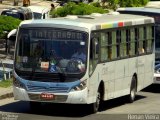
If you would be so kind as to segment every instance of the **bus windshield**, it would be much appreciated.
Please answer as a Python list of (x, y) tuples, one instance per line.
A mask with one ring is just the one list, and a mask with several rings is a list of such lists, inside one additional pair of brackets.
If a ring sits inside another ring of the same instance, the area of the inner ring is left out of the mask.
[(88, 35), (86, 32), (71, 30), (61, 29), (37, 28), (34, 28), (30, 29), (20, 29), (19, 32), (17, 39), (17, 48), (15, 60), (15, 68), (19, 71), (24, 71), (34, 73), (38, 72), (41, 73), (57, 73), (74, 74), (78, 74), (85, 73), (86, 69), (87, 53), (87, 43)]
[(41, 19), (42, 15), (43, 14), (39, 13), (33, 12), (34, 16), (34, 19)]

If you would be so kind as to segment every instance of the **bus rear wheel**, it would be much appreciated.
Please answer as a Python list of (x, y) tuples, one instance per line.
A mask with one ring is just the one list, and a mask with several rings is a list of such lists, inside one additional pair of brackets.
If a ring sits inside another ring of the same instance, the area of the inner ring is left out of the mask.
[(132, 103), (134, 102), (136, 96), (137, 88), (136, 78), (137, 77), (133, 76), (131, 84), (130, 89), (129, 102)]

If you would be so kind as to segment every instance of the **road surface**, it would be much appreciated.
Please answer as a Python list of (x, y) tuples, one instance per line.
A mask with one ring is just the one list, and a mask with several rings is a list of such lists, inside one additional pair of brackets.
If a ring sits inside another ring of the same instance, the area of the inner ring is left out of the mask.
[(152, 85), (148, 87), (149, 88), (143, 90), (137, 94), (136, 100), (135, 102), (131, 104), (126, 101), (126, 97), (123, 97), (112, 100), (107, 101), (103, 104), (103, 108), (99, 112), (95, 114), (91, 114), (89, 111), (89, 107), (84, 105), (76, 105), (56, 104), (44, 104), (40, 110), (36, 112), (30, 110), (29, 103), (27, 102), (20, 101), (16, 101), (12, 98), (8, 99), (0, 100), (0, 120), (6, 120), (7, 117), (8, 119), (9, 120), (58, 120), (134, 120), (138, 119), (143, 120), (160, 120), (160, 85)]

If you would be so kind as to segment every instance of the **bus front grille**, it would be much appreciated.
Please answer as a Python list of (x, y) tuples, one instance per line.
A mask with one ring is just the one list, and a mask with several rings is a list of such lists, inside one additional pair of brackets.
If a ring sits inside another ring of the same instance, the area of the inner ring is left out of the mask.
[(65, 93), (69, 91), (69, 88), (67, 87), (52, 87), (38, 86), (33, 86), (27, 85), (28, 91), (31, 92), (46, 92), (59, 93)]
[(29, 95), (30, 100), (37, 101), (51, 102), (65, 102), (67, 100), (68, 96), (66, 95), (55, 95), (53, 99), (48, 99), (46, 100), (45, 98), (45, 100), (40, 97), (40, 94), (28, 93), (28, 97)]

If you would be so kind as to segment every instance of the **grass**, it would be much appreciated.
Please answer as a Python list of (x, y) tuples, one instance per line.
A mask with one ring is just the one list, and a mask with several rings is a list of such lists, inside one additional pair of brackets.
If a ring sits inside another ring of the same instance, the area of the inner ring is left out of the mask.
[(12, 78), (10, 79), (0, 81), (0, 87), (5, 88), (10, 87), (12, 84)]

